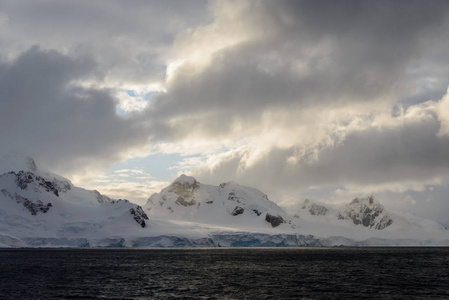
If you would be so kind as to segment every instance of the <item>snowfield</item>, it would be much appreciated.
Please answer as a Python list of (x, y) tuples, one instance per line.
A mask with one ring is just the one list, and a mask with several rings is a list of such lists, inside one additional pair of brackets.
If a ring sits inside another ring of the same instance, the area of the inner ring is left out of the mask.
[(230, 182), (214, 186), (201, 183), (192, 177), (182, 175), (162, 191), (151, 196), (145, 206), (141, 207), (126, 200), (113, 200), (95, 191), (86, 190), (75, 186), (67, 178), (39, 169), (31, 158), (25, 158), (15, 155), (3, 156), (0, 167), (0, 247), (225, 247), (318, 246), (449, 246), (449, 231), (435, 222), (407, 214), (388, 212), (374, 197), (356, 198), (338, 211), (307, 199), (292, 217), (259, 190)]

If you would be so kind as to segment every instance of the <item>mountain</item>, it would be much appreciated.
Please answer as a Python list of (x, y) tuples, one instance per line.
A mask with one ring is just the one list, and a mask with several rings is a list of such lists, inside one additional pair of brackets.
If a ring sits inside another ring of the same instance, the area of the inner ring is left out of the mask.
[[(141, 207), (126, 200), (113, 200), (97, 191), (91, 191), (76, 187), (67, 179), (60, 176), (39, 170), (31, 158), (20, 159), (20, 163), (8, 167), (15, 170), (0, 175), (0, 244), (6, 244), (19, 241), (28, 246), (62, 245), (67, 246), (91, 246), (91, 242), (100, 246), (105, 240), (124, 232), (135, 231), (145, 227), (148, 218)], [(26, 170), (17, 171), (18, 167)]]
[(377, 230), (382, 230), (389, 226), (393, 223), (393, 219), (391, 217), (385, 209), (383, 205), (376, 201), (373, 196), (371, 196), (364, 198), (356, 198), (346, 205), (343, 211), (339, 212), (338, 218), (342, 220), (350, 220), (356, 225), (361, 225), (368, 228), (373, 228)]
[(153, 194), (143, 208), (126, 200), (114, 200), (98, 192), (77, 187), (66, 178), (38, 168), (33, 159), (14, 155), (0, 158), (0, 247), (230, 247), (315, 246), (398, 246), (449, 245), (449, 231), (437, 223), (408, 214), (400, 214), (387, 211), (379, 202), (372, 197), (355, 199), (340, 209), (334, 209), (309, 200), (305, 201), (293, 218), (259, 190), (230, 182), (216, 186), (200, 183), (195, 178), (182, 175), (159, 193)]
[(295, 212), (294, 217), (298, 220), (315, 223), (326, 224), (333, 227), (329, 232), (335, 232), (336, 228), (355, 228), (368, 229), (374, 231), (400, 232), (408, 234), (412, 233), (439, 232), (448, 233), (445, 227), (435, 222), (409, 214), (405, 214), (389, 211), (376, 199), (372, 195), (367, 197), (357, 198), (339, 208), (332, 208), (320, 203), (306, 199)]
[(144, 207), (149, 216), (186, 221), (193, 221), (207, 224), (222, 225), (230, 227), (243, 228), (256, 228), (260, 229), (269, 228), (283, 228), (287, 227), (294, 228), (290, 216), (277, 205), (269, 200), (267, 195), (256, 189), (248, 187), (242, 186), (234, 182), (223, 183), (218, 186), (214, 186), (200, 183), (195, 178), (184, 175), (183, 174), (160, 192), (152, 195)]

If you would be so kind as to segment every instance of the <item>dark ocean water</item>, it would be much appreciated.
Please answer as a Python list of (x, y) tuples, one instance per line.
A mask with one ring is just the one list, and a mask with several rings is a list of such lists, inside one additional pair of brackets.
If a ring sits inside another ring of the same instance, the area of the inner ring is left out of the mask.
[(156, 250), (116, 249), (30, 249), (0, 250), (0, 298), (5, 299), (172, 299), (367, 299), (449, 299), (449, 248), (280, 248), (235, 249), (178, 249)]

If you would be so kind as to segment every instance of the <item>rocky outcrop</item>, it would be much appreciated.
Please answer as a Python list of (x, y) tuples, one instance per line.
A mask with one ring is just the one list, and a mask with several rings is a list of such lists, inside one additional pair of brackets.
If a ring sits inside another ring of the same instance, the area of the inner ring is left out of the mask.
[(306, 199), (303, 203), (301, 207), (301, 209), (306, 210), (308, 210), (311, 215), (323, 216), (327, 214), (329, 211), (329, 209), (323, 205), (311, 202), (309, 199)]
[(295, 218), (300, 218), (301, 215), (304, 216), (304, 214), (309, 214), (313, 216), (324, 216), (328, 215), (331, 211), (332, 210), (323, 205), (314, 202), (308, 199), (305, 199), (300, 208), (300, 209), (297, 214), (294, 215)]
[(188, 198), (193, 196), (195, 190), (199, 187), (199, 183), (192, 177), (182, 175), (175, 181), (169, 186), (168, 191), (179, 195), (183, 197), (184, 198)]
[(20, 171), (16, 174), (15, 172), (10, 172), (10, 174), (14, 174), (16, 177), (15, 181), (18, 187), (22, 189), (26, 189), (27, 188), (29, 184), (34, 183), (40, 187), (44, 188), (46, 190), (45, 191), (54, 193), (55, 195), (59, 197), (59, 193), (58, 189), (54, 186), (52, 182), (48, 181), (47, 181), (43, 178), (39, 176), (36, 176), (34, 173), (30, 172)]
[(146, 214), (140, 205), (135, 205), (135, 207), (130, 209), (129, 211), (130, 213), (133, 217), (136, 222), (143, 228), (147, 227), (146, 226), (146, 224), (145, 220), (149, 220), (148, 216)]
[(239, 206), (236, 206), (234, 210), (231, 213), (231, 215), (236, 216), (244, 213), (245, 210), (243, 210), (245, 209)]
[(285, 223), (285, 220), (280, 216), (279, 215), (275, 216), (268, 213), (267, 212), (265, 219), (267, 222), (271, 224), (273, 228), (274, 228), (282, 224), (283, 223)]
[(350, 220), (356, 225), (361, 225), (368, 228), (373, 228), (377, 230), (382, 230), (391, 225), (393, 221), (386, 211), (384, 207), (379, 202), (375, 200), (373, 196), (371, 196), (364, 198), (356, 198), (351, 202), (347, 205), (345, 210), (339, 213), (338, 218), (344, 220)]
[(36, 215), (39, 212), (45, 213), (52, 207), (52, 203), (48, 203), (44, 204), (41, 200), (34, 200), (34, 201), (27, 198), (21, 196), (16, 193), (15, 192), (14, 198), (6, 189), (2, 189), (1, 191), (3, 195), (8, 197), (13, 200), (14, 200), (18, 203), (23, 205), (32, 215)]
[(45, 204), (40, 200), (34, 201), (34, 202), (29, 199), (22, 197), (21, 196), (16, 194), (15, 197), (17, 202), (21, 204), (23, 204), (24, 207), (28, 209), (32, 215), (36, 215), (39, 212), (45, 213), (49, 210), (52, 205), (51, 203), (47, 203)]

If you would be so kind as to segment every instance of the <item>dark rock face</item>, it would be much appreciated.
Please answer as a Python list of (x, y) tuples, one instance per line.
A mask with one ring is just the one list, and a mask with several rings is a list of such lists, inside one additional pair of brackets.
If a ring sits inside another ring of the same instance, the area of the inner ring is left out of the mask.
[(46, 190), (45, 191), (54, 193), (55, 195), (59, 197), (59, 193), (58, 189), (54, 186), (52, 182), (48, 181), (47, 181), (43, 178), (39, 176), (37, 176), (33, 173), (29, 172), (20, 171), (16, 174), (13, 172), (10, 173), (17, 175), (15, 181), (18, 187), (22, 189), (27, 189), (28, 185), (34, 182), (36, 184), (40, 187), (44, 188)]
[[(23, 205), (32, 215), (36, 215), (39, 212), (45, 213), (52, 207), (52, 203), (48, 203), (44, 204), (41, 200), (32, 200), (21, 196), (16, 193), (13, 197), (6, 189), (2, 189), (1, 191), (3, 195), (8, 197), (13, 200), (14, 200), (18, 203)], [(27, 175), (25, 180), (30, 180)], [(24, 180), (20, 183), (24, 186)], [(16, 174), (14, 173), (9, 173), (14, 175)], [(27, 183), (31, 183), (33, 181), (31, 181)]]
[(236, 206), (234, 210), (231, 213), (231, 215), (236, 216), (244, 213), (244, 208), (240, 207), (241, 206)]
[(283, 223), (285, 223), (285, 221), (282, 217), (278, 215), (279, 216), (274, 216), (268, 213), (267, 212), (265, 219), (267, 222), (271, 224), (274, 229), (276, 227)]
[(355, 198), (352, 202), (347, 205), (347, 209), (343, 212), (340, 212), (338, 216), (339, 219), (347, 219), (351, 220), (356, 225), (362, 225), (365, 227), (373, 228), (377, 230), (381, 230), (391, 225), (393, 221), (380, 203), (373, 199), (373, 195), (365, 198)]
[(136, 205), (135, 208), (132, 208), (129, 210), (135, 221), (143, 228), (145, 228), (146, 225), (145, 220), (149, 220), (148, 216), (146, 214), (143, 210), (141, 206)]
[(39, 212), (45, 213), (49, 210), (52, 205), (51, 203), (44, 204), (41, 200), (38, 200), (34, 202), (28, 199), (16, 194), (15, 197), (17, 202), (24, 205), (31, 213), (32, 215), (36, 215)]

